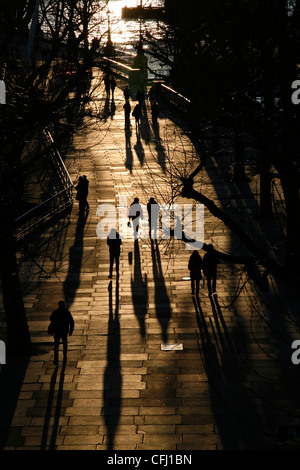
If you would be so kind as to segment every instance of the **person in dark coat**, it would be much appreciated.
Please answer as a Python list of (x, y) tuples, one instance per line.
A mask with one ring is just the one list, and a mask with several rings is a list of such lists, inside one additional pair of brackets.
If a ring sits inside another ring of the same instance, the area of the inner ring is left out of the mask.
[(126, 86), (123, 92), (125, 100), (126, 101), (128, 101), (130, 98), (130, 91), (128, 87), (129, 86)]
[(129, 214), (128, 214), (130, 222), (128, 223), (132, 224), (134, 234), (134, 238), (137, 239), (138, 235), (139, 223), (140, 219), (143, 219), (143, 213), (142, 208), (139, 202), (139, 198), (135, 198), (129, 209)]
[(72, 315), (66, 307), (64, 301), (59, 301), (58, 305), (58, 309), (54, 310), (50, 316), (50, 320), (52, 327), (54, 338), (54, 359), (53, 364), (57, 365), (58, 363), (59, 344), (61, 339), (63, 343), (63, 355), (65, 361), (67, 358), (67, 335), (71, 336), (73, 332), (74, 328), (74, 321)]
[(151, 197), (148, 202), (147, 207), (149, 226), (149, 231), (150, 239), (152, 236), (152, 228), (154, 232), (154, 234), (153, 238), (157, 240), (157, 234), (158, 222), (160, 207), (153, 197)]
[(110, 233), (107, 238), (107, 244), (109, 247), (110, 262), (109, 275), (110, 280), (112, 277), (113, 268), (114, 260), (116, 263), (116, 273), (118, 277), (119, 275), (119, 265), (120, 249), (122, 244), (122, 240), (120, 238), (119, 234), (115, 229), (111, 229)]
[(153, 100), (153, 102), (151, 104), (152, 120), (154, 128), (155, 127), (157, 127), (158, 121), (157, 121), (159, 114), (159, 106), (157, 101), (155, 100)]
[(134, 116), (136, 124), (136, 130), (138, 130), (140, 126), (141, 107), (140, 104), (137, 104), (134, 109), (132, 113), (133, 117)]
[(114, 78), (115, 77), (111, 77), (110, 82), (110, 88), (112, 93), (112, 97), (114, 97), (114, 93), (116, 86), (116, 82)]
[(129, 100), (126, 100), (126, 101), (123, 107), (124, 108), (125, 116), (125, 127), (129, 127), (130, 125), (130, 120), (131, 106)]
[(86, 176), (87, 175), (84, 175), (79, 177), (78, 183), (75, 188), (77, 192), (76, 198), (79, 202), (79, 214), (83, 214), (86, 208), (87, 212), (89, 209), (89, 205), (87, 200), (88, 192), (89, 182)]
[(214, 251), (212, 245), (210, 244), (207, 248), (207, 253), (204, 255), (203, 260), (203, 272), (207, 279), (207, 282), (209, 294), (217, 292), (216, 291), (217, 269), (217, 264), (219, 263), (219, 259), (217, 255)]
[(201, 256), (198, 251), (194, 250), (190, 257), (188, 265), (188, 268), (190, 272), (191, 283), (192, 295), (194, 295), (195, 291), (195, 286), (196, 288), (196, 295), (200, 294), (199, 293), (200, 280), (202, 279), (202, 272), (201, 274), (202, 266), (202, 260)]

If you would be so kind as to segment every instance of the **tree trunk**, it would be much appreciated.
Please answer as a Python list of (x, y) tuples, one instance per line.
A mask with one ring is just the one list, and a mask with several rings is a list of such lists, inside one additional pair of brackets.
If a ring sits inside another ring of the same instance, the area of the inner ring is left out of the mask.
[(2, 291), (4, 307), (6, 316), (7, 334), (7, 351), (8, 355), (24, 355), (29, 353), (31, 344), (25, 309), (23, 299), (22, 291), (19, 278), (18, 266), (16, 256), (16, 248), (13, 230), (13, 220), (8, 206), (1, 207), (1, 220), (7, 223), (1, 224), (0, 235), (0, 266)]

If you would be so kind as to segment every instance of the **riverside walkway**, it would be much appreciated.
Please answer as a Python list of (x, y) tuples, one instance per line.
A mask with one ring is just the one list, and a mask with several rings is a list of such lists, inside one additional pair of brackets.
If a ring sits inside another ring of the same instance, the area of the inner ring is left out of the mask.
[[(124, 129), (123, 91), (117, 86), (113, 100), (107, 100), (103, 85), (94, 95), (90, 117), (86, 117), (67, 152), (65, 163), (73, 181), (85, 173), (90, 182), (88, 199), (90, 207), (87, 217), (78, 217), (78, 205), (75, 199), (71, 213), (29, 240), (27, 251), (20, 256), (20, 273), (33, 349), (31, 357), (9, 357), (0, 374), (1, 416), (1, 448), (7, 450), (165, 450), (176, 451), (201, 450), (294, 449), (300, 446), (298, 430), (300, 411), (298, 392), (300, 366), (291, 363), (291, 343), (299, 337), (297, 295), (282, 283), (278, 284), (269, 276), (269, 291), (263, 291), (247, 277), (241, 266), (222, 261), (218, 267), (217, 295), (211, 297), (202, 281), (199, 298), (192, 296), (187, 266), (190, 254), (182, 240), (159, 238), (156, 243), (145, 236), (138, 239), (123, 239), (120, 261), (120, 277), (109, 279), (109, 255), (106, 240), (98, 238), (96, 230), (100, 220), (98, 206), (111, 203), (121, 214), (120, 222), (126, 225), (125, 201), (129, 205), (136, 196), (145, 205), (152, 195), (160, 204), (169, 202), (176, 193), (179, 175), (186, 175), (200, 163), (188, 132), (167, 109), (161, 108), (158, 130), (152, 125), (148, 101), (141, 121), (141, 132), (137, 133), (132, 119), (130, 133)], [(195, 187), (222, 207), (230, 207), (233, 213), (247, 212), (254, 202), (250, 187), (240, 187), (224, 177), (223, 170), (230, 155), (212, 156), (195, 182)], [(68, 360), (63, 364), (61, 348), (58, 367), (53, 366), (53, 346), (47, 332), (50, 314), (64, 298), (75, 322), (75, 331), (68, 341)], [(244, 248), (227, 227), (205, 210), (204, 240), (226, 254), (244, 253)], [(176, 198), (177, 204), (192, 203), (182, 198)]]

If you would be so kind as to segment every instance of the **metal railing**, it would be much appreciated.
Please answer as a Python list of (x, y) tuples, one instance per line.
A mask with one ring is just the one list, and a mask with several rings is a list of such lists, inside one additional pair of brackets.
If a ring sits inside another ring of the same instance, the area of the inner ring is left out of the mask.
[(108, 65), (111, 71), (114, 72), (127, 80), (131, 81), (134, 80), (135, 76), (139, 76), (140, 72), (140, 68), (134, 68), (121, 62), (111, 59), (107, 57), (103, 57), (103, 59), (104, 63)]
[(45, 151), (49, 156), (56, 171), (59, 183), (62, 189), (51, 196), (44, 201), (20, 216), (15, 221), (15, 236), (16, 240), (19, 240), (30, 233), (38, 227), (49, 221), (54, 217), (58, 215), (68, 208), (72, 206), (73, 200), (72, 190), (73, 184), (70, 176), (60, 154), (55, 146), (51, 133), (47, 130), (44, 131)]
[(161, 97), (165, 102), (173, 108), (178, 111), (185, 114), (189, 114), (191, 111), (191, 101), (179, 93), (168, 86), (162, 83), (161, 83), (160, 87)]

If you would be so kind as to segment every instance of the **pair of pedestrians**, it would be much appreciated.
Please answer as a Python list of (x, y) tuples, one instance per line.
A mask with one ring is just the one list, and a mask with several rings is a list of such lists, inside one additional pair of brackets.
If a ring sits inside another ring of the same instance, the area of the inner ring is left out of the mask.
[(105, 88), (107, 96), (108, 97), (110, 96), (110, 92), (112, 94), (112, 98), (114, 97), (114, 93), (116, 86), (116, 82), (113, 76), (111, 76), (107, 75), (104, 79)]
[(208, 245), (207, 249), (207, 253), (203, 256), (203, 261), (201, 256), (198, 251), (194, 250), (189, 259), (188, 268), (190, 272), (192, 295), (196, 294), (197, 296), (199, 293), (200, 285), (200, 281), (202, 278), (202, 271), (207, 280), (208, 291), (210, 295), (216, 292), (217, 268), (217, 264), (219, 263), (219, 259), (214, 250), (212, 245)]

